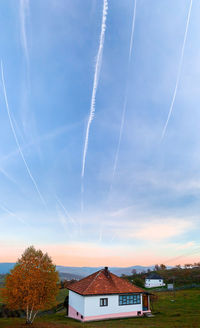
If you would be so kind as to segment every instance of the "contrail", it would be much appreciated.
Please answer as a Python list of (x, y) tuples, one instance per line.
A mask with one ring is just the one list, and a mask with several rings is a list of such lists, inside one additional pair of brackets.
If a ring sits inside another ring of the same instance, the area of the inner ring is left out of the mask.
[(0, 206), (0, 207), (3, 211), (16, 218), (22, 223), (26, 225), (27, 225), (25, 221), (21, 218), (19, 217), (7, 208), (5, 206), (1, 205)]
[[(128, 95), (128, 80), (127, 78), (125, 93), (124, 101), (123, 106), (121, 121), (120, 130), (117, 148), (115, 156), (114, 164), (113, 168), (112, 181), (113, 181), (115, 174), (118, 160), (120, 147), (121, 143), (121, 140), (124, 127), (125, 117), (127, 105)], [(137, 0), (135, 0), (134, 3), (134, 7), (132, 23), (131, 37), (129, 50), (128, 67), (128, 72), (130, 66), (132, 54), (133, 45), (135, 26), (136, 13), (137, 5)], [(111, 181), (111, 185), (110, 190), (112, 187), (112, 183)]]
[(137, 0), (135, 0), (134, 3), (134, 9), (133, 16), (132, 25), (131, 38), (129, 52), (129, 65), (130, 63), (132, 54), (133, 42), (134, 32), (135, 28), (135, 24), (136, 12)]
[(66, 233), (70, 236), (71, 236), (71, 230), (69, 229), (68, 222), (65, 215), (63, 215), (62, 211), (61, 213), (60, 205), (58, 204), (56, 204), (56, 211), (57, 209), (58, 218), (60, 222)]
[(6, 90), (4, 77), (3, 64), (1, 60), (1, 75), (3, 87), (4, 96), (6, 105), (6, 108), (10, 124), (13, 134), (15, 141), (17, 145), (18, 149), (23, 161), (25, 166), (28, 173), (41, 200), (46, 207), (46, 203), (41, 193), (33, 176), (26, 161), (19, 143), (11, 117), (10, 110), (8, 103), (7, 95)]
[[(83, 215), (84, 207), (84, 201), (83, 197), (84, 193), (84, 181), (82, 176), (81, 183), (81, 212)], [(79, 220), (79, 235), (83, 234), (82, 233), (82, 215)]]
[(1, 173), (10, 181), (15, 184), (19, 187), (19, 186), (16, 180), (9, 175), (4, 169), (0, 167), (0, 173)]
[(68, 218), (72, 223), (76, 225), (77, 224), (74, 218), (72, 217), (64, 206), (63, 204), (57, 196), (56, 195), (56, 199), (58, 203), (65, 213)]
[(22, 46), (24, 50), (25, 58), (26, 58), (27, 66), (29, 66), (29, 57), (27, 41), (26, 28), (26, 17), (28, 13), (29, 9), (29, 0), (20, 0), (20, 13), (21, 31), (21, 38)]
[(176, 260), (180, 259), (184, 257), (190, 256), (191, 255), (200, 253), (200, 247), (195, 248), (193, 251), (192, 251), (185, 253), (179, 256), (170, 258), (163, 263), (166, 264), (167, 264)]
[(105, 35), (106, 27), (106, 22), (108, 6), (108, 1), (104, 0), (103, 7), (102, 22), (101, 27), (101, 31), (99, 45), (96, 62), (93, 86), (90, 110), (87, 126), (85, 139), (83, 155), (82, 166), (82, 171), (81, 175), (83, 179), (84, 175), (85, 169), (85, 164), (87, 152), (89, 135), (90, 129), (91, 124), (94, 117), (95, 110), (96, 94), (98, 85), (99, 75), (101, 67), (102, 58)]
[(176, 97), (178, 87), (180, 79), (181, 72), (183, 60), (184, 55), (185, 47), (188, 31), (188, 29), (190, 21), (191, 12), (193, 1), (194, 0), (190, 0), (190, 4), (188, 13), (186, 26), (183, 43), (182, 47), (180, 61), (179, 60), (178, 72), (175, 87), (173, 95), (172, 100), (169, 111), (168, 115), (164, 128), (162, 132), (161, 140), (161, 142), (163, 138), (164, 138), (168, 124), (169, 121), (173, 110), (174, 104)]

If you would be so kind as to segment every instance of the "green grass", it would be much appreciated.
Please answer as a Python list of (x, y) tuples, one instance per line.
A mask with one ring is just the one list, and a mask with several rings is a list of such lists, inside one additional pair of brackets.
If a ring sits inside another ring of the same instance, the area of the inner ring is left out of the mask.
[[(158, 300), (153, 303), (153, 312), (156, 316), (153, 318), (140, 318), (120, 319), (86, 323), (81, 323), (65, 317), (65, 312), (61, 312), (53, 315), (49, 315), (36, 319), (35, 323), (32, 327), (41, 328), (45, 327), (76, 328), (80, 327), (89, 328), (99, 328), (97, 327), (106, 328), (127, 328), (131, 327), (150, 328), (196, 328), (200, 328), (200, 289), (192, 289), (188, 290), (172, 292), (157, 292)], [(24, 327), (20, 324), (24, 322), (24, 319), (0, 319), (0, 328)]]

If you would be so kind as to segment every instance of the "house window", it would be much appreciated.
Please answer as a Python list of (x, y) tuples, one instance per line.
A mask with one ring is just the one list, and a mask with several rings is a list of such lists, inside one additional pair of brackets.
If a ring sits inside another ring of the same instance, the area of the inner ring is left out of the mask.
[(101, 307), (106, 306), (108, 306), (108, 298), (100, 298), (100, 305)]
[(141, 299), (140, 294), (134, 294), (130, 295), (119, 295), (119, 303), (120, 307), (122, 305), (128, 305), (139, 304), (141, 303)]

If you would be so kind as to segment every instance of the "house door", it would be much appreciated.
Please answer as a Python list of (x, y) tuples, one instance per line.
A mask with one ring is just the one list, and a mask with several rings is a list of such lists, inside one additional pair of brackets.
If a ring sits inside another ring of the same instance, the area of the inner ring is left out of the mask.
[(148, 309), (148, 295), (147, 294), (143, 294), (143, 311), (147, 311)]

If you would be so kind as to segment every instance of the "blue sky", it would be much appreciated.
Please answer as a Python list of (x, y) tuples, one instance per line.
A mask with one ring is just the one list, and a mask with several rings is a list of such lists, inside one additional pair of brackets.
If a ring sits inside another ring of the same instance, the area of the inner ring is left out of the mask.
[[(20, 0), (9, 0), (0, 2), (0, 48), (6, 91), (12, 122), (26, 163), (45, 203), (43, 203), (28, 172), (13, 135), (6, 107), (2, 78), (0, 84), (0, 217), (1, 221), (0, 244), (2, 251), (0, 261), (14, 261), (26, 247), (32, 244), (48, 252), (57, 264), (72, 265), (125, 265), (165, 263), (175, 264), (173, 257), (180, 257), (179, 262), (197, 261), (200, 251), (199, 233), (200, 161), (200, 134), (199, 130), (200, 38), (199, 30), (200, 4), (198, 0), (193, 1), (179, 84), (173, 109), (165, 135), (161, 141), (162, 132), (169, 112), (177, 77), (190, 2), (189, 0), (137, 0), (133, 46), (130, 65), (128, 61), (134, 5), (134, 0), (108, 0), (108, 8), (102, 62), (96, 96), (95, 115), (90, 127), (84, 179), (81, 178), (84, 143), (90, 107), (97, 54), (101, 29), (103, 1), (98, 0)], [(120, 130), (126, 86), (128, 86), (126, 113), (116, 169), (113, 177), (113, 170)], [(82, 197), (84, 206), (81, 210), (81, 183), (85, 185)]]

